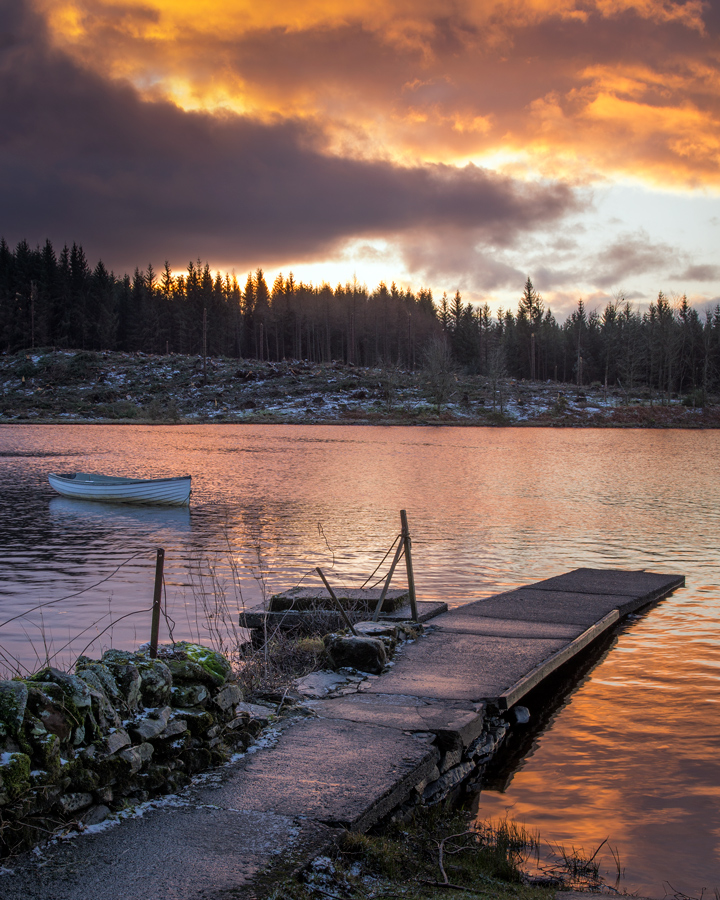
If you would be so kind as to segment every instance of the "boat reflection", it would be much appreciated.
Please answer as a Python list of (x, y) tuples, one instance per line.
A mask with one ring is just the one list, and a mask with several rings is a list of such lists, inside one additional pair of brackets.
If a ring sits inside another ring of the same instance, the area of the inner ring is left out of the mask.
[(106, 525), (114, 523), (119, 526), (140, 526), (149, 531), (170, 529), (177, 532), (190, 532), (192, 527), (190, 508), (186, 506), (140, 506), (124, 505), (95, 501), (78, 500), (62, 497), (56, 497), (50, 500), (49, 509), (51, 517), (61, 519), (74, 519), (90, 522), (102, 523)]

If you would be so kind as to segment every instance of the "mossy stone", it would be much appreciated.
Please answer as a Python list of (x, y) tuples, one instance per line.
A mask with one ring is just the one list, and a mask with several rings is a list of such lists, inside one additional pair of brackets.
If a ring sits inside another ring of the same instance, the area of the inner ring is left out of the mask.
[(5, 793), (10, 801), (14, 800), (30, 788), (30, 781), (31, 761), (29, 755), (22, 753), (1, 753), (0, 758), (0, 792)]
[(165, 660), (169, 667), (175, 680), (184, 681), (200, 681), (213, 687), (219, 687), (224, 684), (231, 672), (231, 666), (227, 659), (219, 652), (195, 643), (182, 641), (177, 643), (173, 646), (173, 656)]
[[(91, 705), (90, 689), (86, 683), (76, 675), (65, 673), (52, 667), (45, 667), (27, 680), (34, 683), (47, 684), (56, 684), (61, 687), (70, 707), (78, 711), (89, 709)], [(84, 718), (84, 713), (80, 713), (80, 718)]]
[(7, 737), (17, 738), (22, 727), (28, 698), (28, 688), (22, 681), (0, 681), (0, 739)]

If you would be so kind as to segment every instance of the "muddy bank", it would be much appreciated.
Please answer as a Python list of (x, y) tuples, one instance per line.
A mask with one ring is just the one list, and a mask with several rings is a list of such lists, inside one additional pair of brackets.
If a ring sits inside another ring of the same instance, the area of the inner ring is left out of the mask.
[(627, 391), (595, 384), (580, 386), (552, 382), (490, 381), (486, 376), (357, 367), (341, 363), (314, 364), (303, 360), (272, 363), (174, 355), (154, 356), (143, 354), (40, 351), (0, 356), (0, 423), (18, 422), (57, 423), (287, 423), (320, 424), (589, 426), (594, 427), (720, 427), (720, 398), (710, 398), (703, 409), (696, 396), (660, 395), (644, 387)]

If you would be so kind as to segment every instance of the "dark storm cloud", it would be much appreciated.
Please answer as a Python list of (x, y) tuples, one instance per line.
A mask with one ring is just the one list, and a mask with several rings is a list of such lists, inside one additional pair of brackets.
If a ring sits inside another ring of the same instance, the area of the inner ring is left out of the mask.
[(41, 22), (15, 1), (0, 0), (3, 40), (0, 53), (0, 232), (9, 240), (81, 242), (91, 258), (99, 256), (120, 271), (169, 257), (179, 261), (197, 257), (248, 264), (323, 255), (349, 238), (361, 235), (394, 235), (453, 226), (509, 246), (520, 233), (557, 219), (577, 205), (573, 192), (563, 184), (535, 186), (495, 176), (471, 165), (462, 169), (439, 165), (400, 167), (385, 161), (363, 161), (322, 154), (323, 136), (312, 123), (286, 119), (268, 123), (236, 116), (185, 112), (167, 102), (144, 102), (132, 87), (103, 80), (49, 47)]

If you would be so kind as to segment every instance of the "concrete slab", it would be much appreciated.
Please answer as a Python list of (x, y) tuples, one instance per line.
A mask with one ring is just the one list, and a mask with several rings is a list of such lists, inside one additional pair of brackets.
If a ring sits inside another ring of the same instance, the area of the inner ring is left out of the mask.
[[(685, 584), (684, 576), (673, 574), (663, 574), (640, 571), (627, 571), (580, 568), (571, 572), (536, 583), (532, 587), (538, 590), (560, 591), (577, 593), (606, 594), (615, 594), (630, 598), (634, 608), (664, 596)], [(621, 615), (633, 610), (620, 610)]]
[(495, 698), (507, 691), (526, 674), (568, 644), (567, 639), (544, 639), (506, 638), (439, 631), (418, 640), (404, 648), (391, 672), (377, 680), (367, 689), (367, 693), (399, 693), (440, 700), (462, 700), (476, 702)]
[[(534, 586), (523, 588), (467, 604), (458, 611), (458, 617), (493, 618), (530, 623), (548, 623), (588, 627), (613, 610), (627, 605), (628, 596), (613, 594), (593, 594), (555, 590), (539, 590)], [(437, 624), (442, 625), (449, 620), (444, 616), (437, 619)]]
[(315, 701), (309, 705), (320, 717), (331, 719), (342, 719), (394, 728), (402, 731), (421, 732), (431, 732), (437, 736), (443, 749), (466, 749), (482, 732), (484, 717), (484, 706), (480, 704), (465, 704), (470, 708), (462, 709), (421, 698), (398, 695), (361, 693), (347, 696), (341, 699)]
[(310, 860), (329, 842), (333, 832), (317, 822), (295, 821), (289, 816), (265, 812), (207, 807), (166, 807), (145, 813), (142, 818), (128, 820), (101, 833), (84, 836), (48, 849), (42, 858), (29, 853), (11, 875), (0, 875), (0, 896), (5, 900), (85, 900), (92, 897), (107, 900), (146, 900), (150, 897), (161, 897), (167, 900), (194, 900), (227, 892), (234, 897), (256, 896), (250, 885), (260, 870), (278, 861), (283, 854), (290, 860), (296, 853)]
[[(261, 605), (245, 611), (239, 615), (239, 626), (251, 629), (263, 629), (266, 619), (269, 627), (279, 627), (286, 630), (302, 627), (307, 623), (308, 617), (313, 615), (312, 611), (291, 609), (275, 612), (269, 612)], [(418, 621), (425, 622), (448, 610), (447, 604), (441, 601), (417, 601)], [(398, 622), (411, 620), (412, 616), (409, 602), (401, 604), (396, 610), (382, 613), (380, 617), (382, 621)], [(322, 610), (323, 624), (329, 628), (344, 628), (345, 624), (339, 612), (330, 609)], [(366, 618), (367, 610), (356, 615)]]
[(364, 831), (405, 800), (414, 786), (432, 770), (438, 758), (438, 751), (429, 741), (392, 728), (335, 719), (307, 719), (295, 723), (282, 733), (275, 747), (247, 757), (229, 779), (214, 788), (206, 788), (199, 796), (203, 802), (229, 808), (266, 811), (291, 816), (302, 816), (360, 831)]
[(480, 616), (471, 610), (466, 612), (465, 608), (458, 608), (436, 618), (433, 622), (433, 626), (443, 631), (502, 637), (520, 637), (532, 639), (559, 638), (572, 640), (584, 631), (585, 624), (567, 624), (559, 622), (547, 622), (527, 621), (519, 619), (505, 619)]

